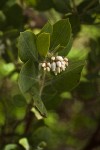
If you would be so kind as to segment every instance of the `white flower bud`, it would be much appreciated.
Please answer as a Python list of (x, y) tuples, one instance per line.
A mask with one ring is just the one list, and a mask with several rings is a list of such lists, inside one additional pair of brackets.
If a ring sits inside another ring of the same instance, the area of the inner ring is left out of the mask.
[(61, 67), (61, 63), (62, 62), (58, 61), (56, 63), (58, 67)]
[(61, 64), (65, 66), (66, 62), (64, 61), (62, 61)]
[(56, 76), (57, 74), (57, 72), (53, 72), (55, 73)]
[(55, 58), (54, 55), (53, 57), (52, 55), (51, 60), (53, 60), (54, 62)]
[(61, 71), (65, 71), (65, 70), (68, 65), (68, 58), (64, 58), (61, 56), (55, 56), (57, 57), (53, 56), (52, 55), (51, 60), (50, 62), (43, 61), (45, 62), (39, 63), (39, 69), (41, 69), (41, 67), (42, 67), (44, 71), (49, 71), (47, 72), (53, 71), (56, 76), (57, 74), (63, 72)]
[(60, 73), (61, 72), (60, 67), (57, 67), (56, 70), (57, 73)]
[(51, 67), (51, 65), (48, 61), (47, 65), (50, 69)]
[(56, 60), (63, 61), (63, 57), (61, 56), (56, 56)]
[(65, 62), (65, 65), (68, 66), (68, 62)]
[(50, 68), (48, 67), (45, 69), (49, 72), (50, 72)]
[(43, 68), (45, 72), (46, 68), (46, 67)]
[(67, 63), (68, 62), (68, 58), (65, 57), (64, 59)]
[(63, 66), (62, 64), (61, 68), (64, 72), (66, 68), (64, 65)]
[(46, 63), (42, 63), (42, 67), (46, 67)]
[(53, 62), (52, 61), (51, 66), (52, 71), (55, 71), (56, 69), (56, 64), (57, 63)]

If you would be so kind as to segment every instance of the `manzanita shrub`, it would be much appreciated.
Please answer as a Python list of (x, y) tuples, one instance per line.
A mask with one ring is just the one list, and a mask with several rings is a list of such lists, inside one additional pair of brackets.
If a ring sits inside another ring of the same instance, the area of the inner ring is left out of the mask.
[[(84, 60), (79, 60), (75, 61), (69, 58), (67, 58), (67, 54), (70, 52), (72, 44), (72, 34), (71, 27), (70, 23), (68, 19), (63, 19), (59, 21), (52, 25), (48, 22), (45, 25), (39, 33), (35, 35), (33, 31), (27, 30), (23, 32), (21, 32), (18, 41), (19, 56), (21, 60), (23, 63), (23, 65), (20, 72), (19, 79), (19, 86), (23, 94), (28, 93), (29, 93), (32, 99), (33, 106), (31, 107), (35, 107), (38, 111), (43, 117), (47, 117), (47, 111), (45, 107), (45, 105), (48, 109), (48, 103), (51, 110), (60, 100), (60, 94), (65, 91), (69, 91), (76, 87), (79, 82), (80, 77), (82, 69), (84, 65)], [(50, 106), (51, 101), (53, 101), (52, 105)]]

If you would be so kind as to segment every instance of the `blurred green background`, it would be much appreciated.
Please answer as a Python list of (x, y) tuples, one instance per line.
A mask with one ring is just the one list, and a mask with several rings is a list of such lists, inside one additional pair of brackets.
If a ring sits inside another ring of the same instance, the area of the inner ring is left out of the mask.
[[(0, 150), (43, 150), (100, 150), (100, 1), (98, 0), (0, 0)], [(70, 92), (65, 92), (61, 94), (61, 101), (54, 106), (52, 99), (50, 103), (51, 104), (47, 104), (48, 112), (48, 118), (44, 119), (38, 114), (34, 108), (30, 112), (31, 107), (31, 103), (30, 98), (25, 99), (23, 95), (22, 95), (18, 86), (18, 75), (20, 71), (22, 64), (18, 57), (17, 39), (21, 31), (28, 29), (34, 30), (34, 33), (38, 33), (46, 22), (49, 20), (52, 24), (63, 18), (69, 18), (72, 27), (73, 39), (73, 45), (71, 51), (68, 55), (72, 58), (86, 58), (86, 64), (83, 70), (80, 83), (75, 89)]]

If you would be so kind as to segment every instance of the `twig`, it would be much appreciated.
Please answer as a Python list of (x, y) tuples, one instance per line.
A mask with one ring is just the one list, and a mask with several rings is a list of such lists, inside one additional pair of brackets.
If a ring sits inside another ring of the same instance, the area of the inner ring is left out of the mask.
[(31, 100), (31, 102), (28, 106), (26, 113), (25, 119), (24, 119), (26, 123), (25, 129), (24, 132), (26, 135), (28, 133), (33, 120), (34, 116), (32, 112), (30, 111), (32, 106), (33, 106), (33, 100)]
[(100, 122), (96, 130), (92, 136), (89, 142), (83, 150), (92, 150), (92, 149), (97, 147), (100, 146), (100, 139), (98, 142), (96, 139), (98, 135), (100, 132)]
[(74, 12), (78, 14), (77, 8), (76, 5), (75, 0), (72, 0), (72, 1)]
[(84, 8), (83, 12), (86, 12), (91, 6), (95, 4), (98, 0), (94, 0), (92, 1)]

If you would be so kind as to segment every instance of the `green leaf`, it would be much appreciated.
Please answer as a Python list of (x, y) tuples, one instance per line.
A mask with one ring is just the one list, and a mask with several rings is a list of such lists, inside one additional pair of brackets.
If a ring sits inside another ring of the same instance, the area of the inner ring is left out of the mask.
[[(7, 8), (9, 9), (6, 8), (5, 11), (6, 18), (7, 26), (12, 26), (14, 28), (19, 28), (19, 30), (22, 25), (23, 21), (23, 11), (21, 6), (14, 1), (16, 0), (12, 1), (13, 0), (9, 1), (6, 1), (9, 3), (6, 3), (6, 7), (9, 7)], [(17, 13), (17, 17), (15, 17), (16, 15)]]
[(38, 110), (41, 115), (41, 116), (46, 117), (47, 117), (47, 111), (41, 99), (38, 95), (34, 95), (33, 99), (34, 101), (34, 107)]
[(36, 9), (40, 11), (42, 11), (50, 9), (52, 6), (53, 8), (52, 4), (53, 6), (52, 0), (25, 0), (27, 4), (29, 4), (32, 8), (32, 6)]
[(4, 13), (2, 13), (4, 12), (0, 10), (0, 27), (1, 25), (1, 24), (5, 22), (6, 21), (6, 17)]
[(5, 39), (7, 37), (13, 39), (13, 38), (17, 38), (18, 37), (20, 33), (18, 29), (12, 29), (5, 31), (4, 34)]
[(66, 47), (62, 50), (58, 51), (58, 55), (63, 56), (67, 56), (67, 55), (71, 49), (72, 48), (72, 44), (73, 40), (72, 36), (71, 36), (69, 41)]
[(12, 102), (15, 107), (21, 107), (19, 108), (24, 107), (24, 109), (27, 105), (27, 104), (26, 100), (24, 96), (20, 94), (17, 94), (13, 96)]
[(2, 9), (7, 2), (8, 1), (1, 0), (0, 3), (0, 9)]
[(3, 126), (5, 123), (6, 122), (5, 109), (1, 101), (0, 103), (0, 126)]
[(17, 147), (17, 145), (15, 144), (7, 144), (4, 149), (5, 150), (15, 150)]
[(41, 116), (46, 117), (47, 117), (47, 111), (42, 101), (40, 92), (41, 90), (39, 86), (39, 84), (35, 85), (33, 88), (32, 86), (31, 93), (33, 97), (34, 105), (33, 106), (37, 109)]
[(52, 79), (53, 88), (54, 86), (55, 88), (55, 89), (61, 93), (61, 92), (65, 91), (69, 91), (73, 89), (75, 87), (76, 87), (79, 82), (80, 77), (82, 69), (84, 65), (84, 61), (78, 61), (76, 62), (72, 62), (74, 63), (69, 62), (69, 65), (67, 69), (63, 72), (57, 76)]
[[(48, 126), (45, 125), (43, 126), (40, 127), (40, 126), (33, 132), (32, 139), (34, 142), (35, 143), (37, 144), (37, 149), (34, 150), (47, 150), (47, 147), (49, 147), (54, 144), (56, 136), (55, 137), (53, 130), (52, 132), (52, 128), (51, 130)], [(51, 150), (54, 149), (56, 148), (51, 148)]]
[(63, 72), (62, 73), (57, 75), (58, 76), (54, 76), (47, 82), (47, 86), (44, 89), (42, 94), (42, 98), (46, 107), (47, 108), (51, 109), (57, 107), (62, 100), (60, 96), (62, 92), (69, 91), (70, 91), (78, 85), (80, 79), (81, 73), (82, 70), (85, 63), (84, 62), (84, 61), (71, 62), (70, 60), (68, 68)]
[(23, 146), (25, 149), (25, 150), (29, 150), (30, 148), (27, 138), (22, 138), (19, 140), (19, 144)]
[(38, 34), (40, 34), (44, 32), (52, 34), (53, 31), (53, 27), (48, 21), (41, 30), (42, 31)]
[(60, 44), (56, 47), (55, 48), (52, 52), (54, 53), (52, 54), (55, 54), (60, 51), (62, 51), (65, 47), (64, 46), (60, 46)]
[(51, 38), (51, 47), (50, 45), (51, 49), (52, 50), (60, 44), (60, 46), (67, 46), (67, 45), (69, 42), (71, 35), (71, 26), (68, 19), (64, 19), (62, 20), (61, 20), (57, 22), (53, 25), (53, 32)]
[(34, 61), (38, 61), (38, 52), (36, 48), (36, 36), (30, 31), (24, 31), (26, 32), (21, 32), (20, 35), (18, 42), (19, 56), (22, 61), (25, 62), (32, 58)]
[(38, 120), (43, 119), (43, 118), (39, 112), (35, 107), (32, 107), (31, 111), (33, 112)]
[(52, 0), (54, 4), (54, 8), (58, 11), (65, 14), (69, 12), (70, 10), (71, 12), (70, 0)]
[(34, 84), (37, 82), (37, 71), (34, 64), (31, 60), (30, 60), (26, 62), (23, 66), (20, 73), (19, 77), (19, 81), (17, 82), (19, 82), (19, 86), (22, 92), (24, 93), (28, 91), (33, 85)]
[(37, 38), (36, 42), (37, 44), (37, 48), (40, 55), (40, 56), (44, 56), (45, 57), (46, 56), (49, 49), (50, 43), (50, 34), (48, 33), (41, 33)]

